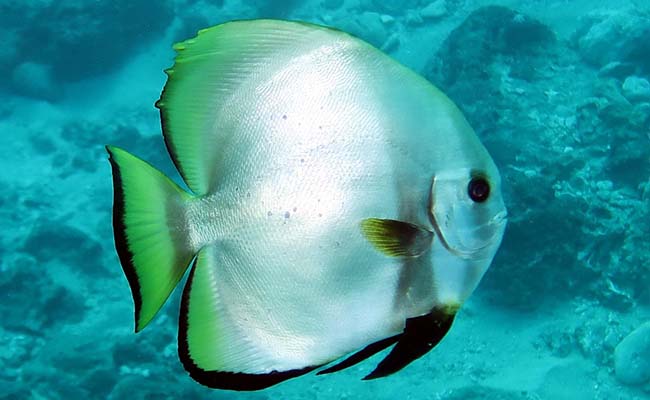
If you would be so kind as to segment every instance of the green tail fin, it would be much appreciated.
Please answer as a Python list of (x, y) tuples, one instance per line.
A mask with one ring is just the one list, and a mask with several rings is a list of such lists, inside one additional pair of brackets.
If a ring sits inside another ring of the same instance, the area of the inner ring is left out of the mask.
[(114, 193), (113, 224), (116, 249), (125, 274), (131, 287), (135, 309), (135, 332), (140, 331), (150, 322), (162, 306), (182, 277), (194, 256), (194, 251), (189, 244), (184, 214), (184, 207), (191, 197), (162, 173), (144, 161), (119, 148), (107, 146), (113, 173)]

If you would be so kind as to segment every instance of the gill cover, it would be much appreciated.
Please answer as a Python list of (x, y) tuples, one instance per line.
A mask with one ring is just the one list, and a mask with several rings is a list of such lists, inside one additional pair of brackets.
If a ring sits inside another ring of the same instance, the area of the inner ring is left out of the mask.
[[(490, 250), (495, 248), (495, 242), (500, 242), (506, 218), (506, 212), (500, 192), (500, 178), (495, 168), (491, 173), (465, 169), (445, 171), (435, 176), (432, 183), (430, 198), (430, 218), (436, 232), (445, 248), (453, 254), (462, 258), (476, 258), (491, 257)], [(469, 186), (471, 181), (478, 178), (485, 181), (488, 186), (489, 194), (478, 201), (471, 196)]]

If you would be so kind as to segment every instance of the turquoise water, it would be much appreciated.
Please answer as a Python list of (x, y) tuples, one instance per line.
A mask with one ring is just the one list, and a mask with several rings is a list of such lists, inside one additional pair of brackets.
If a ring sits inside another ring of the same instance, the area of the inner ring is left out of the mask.
[[(644, 1), (540, 1), (428, 0), (218, 1), (0, 1), (0, 166), (0, 300), (0, 399), (233, 399), (642, 399), (650, 397), (650, 109), (650, 4)], [(381, 360), (382, 354), (338, 374), (300, 377), (261, 392), (235, 393), (206, 389), (190, 379), (177, 359), (176, 344), (179, 298), (178, 290), (147, 330), (134, 335), (131, 295), (114, 250), (111, 222), (112, 192), (111, 171), (103, 145), (109, 143), (125, 147), (179, 180), (165, 150), (155, 103), (166, 79), (162, 71), (173, 63), (171, 44), (194, 35), (198, 29), (229, 20), (260, 17), (291, 18), (335, 26), (361, 37), (427, 77), (458, 104), (494, 158), (503, 178), (509, 221), (503, 243), (487, 275), (459, 314), (449, 334), (435, 349), (394, 376), (368, 382), (360, 380)]]

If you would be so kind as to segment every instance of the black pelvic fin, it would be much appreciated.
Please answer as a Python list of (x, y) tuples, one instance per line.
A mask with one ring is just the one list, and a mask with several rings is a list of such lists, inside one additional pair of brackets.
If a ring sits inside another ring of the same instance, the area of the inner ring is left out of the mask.
[(333, 366), (318, 372), (317, 375), (327, 374), (337, 372), (355, 365), (392, 345), (398, 341), (401, 334), (399, 334), (376, 342), (369, 345), (337, 364)]
[(436, 307), (428, 314), (421, 316), (407, 319), (403, 333), (399, 337), (398, 342), (385, 359), (382, 360), (372, 373), (366, 376), (363, 380), (369, 380), (387, 376), (393, 374), (428, 352), (436, 345), (437, 345), (449, 330), (452, 324), (455, 314), (449, 312), (449, 308), (440, 308)]

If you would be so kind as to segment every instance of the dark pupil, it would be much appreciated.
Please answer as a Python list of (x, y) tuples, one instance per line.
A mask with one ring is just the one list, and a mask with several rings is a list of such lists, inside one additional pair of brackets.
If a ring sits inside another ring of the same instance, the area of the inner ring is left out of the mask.
[(488, 197), (490, 192), (490, 188), (489, 184), (485, 178), (481, 177), (472, 178), (468, 185), (468, 194), (471, 199), (475, 202), (484, 202)]

